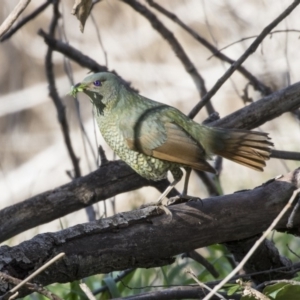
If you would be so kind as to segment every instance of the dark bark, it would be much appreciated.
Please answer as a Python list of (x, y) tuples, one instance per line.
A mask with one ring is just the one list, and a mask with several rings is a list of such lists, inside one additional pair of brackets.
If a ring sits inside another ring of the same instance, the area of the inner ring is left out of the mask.
[(300, 81), (283, 89), (273, 93), (241, 109), (240, 109), (229, 115), (216, 121), (210, 123), (211, 126), (229, 128), (233, 128), (250, 129), (255, 128), (262, 125), (267, 122), (278, 117), (284, 113), (292, 111), (300, 107)]
[[(146, 180), (135, 173), (132, 169), (122, 162), (110, 162), (98, 170), (86, 176), (75, 180), (68, 184), (50, 191), (37, 195), (22, 202), (6, 208), (0, 211), (0, 242), (28, 229), (48, 222), (90, 205), (97, 202), (114, 196), (120, 193), (129, 191), (149, 185), (156, 186), (161, 192), (165, 189), (168, 183), (164, 181), (156, 183)], [(300, 83), (297, 83), (263, 98), (219, 120), (209, 123), (211, 126), (215, 126), (231, 128), (244, 128), (251, 129), (261, 125), (267, 121), (277, 117), (300, 106)], [(36, 214), (37, 210), (40, 214)], [(174, 193), (169, 196), (174, 196)]]
[[(278, 250), (272, 242), (268, 240), (265, 240), (250, 258), (246, 265), (245, 264), (244, 271), (247, 273), (253, 273), (265, 270), (269, 270), (279, 268), (283, 266), (292, 266), (292, 262), (285, 257), (281, 256)], [(229, 251), (233, 254), (237, 262), (241, 261), (261, 235), (261, 234), (252, 237), (237, 241), (224, 243)], [(274, 279), (289, 279), (293, 278), (295, 274), (282, 271), (273, 272), (271, 276)], [(270, 274), (266, 273), (262, 273), (262, 274), (251, 276), (251, 278), (255, 283), (259, 283), (270, 280)]]
[[(170, 183), (166, 180), (155, 182), (144, 179), (131, 169), (128, 165), (121, 161), (115, 161), (113, 162), (108, 162), (95, 171), (83, 177), (77, 178), (67, 184), (32, 197), (19, 203), (0, 210), (0, 242), (26, 230), (51, 221), (83, 208), (87, 207), (95, 203), (109, 198), (121, 193), (131, 191), (142, 187), (152, 185), (162, 192)], [(177, 193), (176, 190), (171, 192), (174, 197)]]
[[(170, 206), (169, 209), (171, 214), (166, 214), (158, 207), (151, 207), (118, 214), (112, 217), (79, 225), (54, 233), (41, 234), (15, 247), (1, 246), (0, 251), (0, 271), (7, 273), (12, 276), (24, 278), (52, 257), (63, 251), (67, 255), (33, 280), (44, 286), (54, 282), (68, 282), (94, 274), (140, 267), (148, 268), (160, 266), (172, 263), (175, 255), (213, 244), (248, 238), (264, 231), (278, 214), (286, 203), (299, 183), (299, 170), (278, 180), (273, 180), (252, 190), (238, 192), (230, 195), (208, 198), (202, 201)], [(282, 230), (286, 228), (288, 212), (276, 227)], [(298, 231), (300, 213), (298, 212), (295, 219), (295, 226), (294, 230)], [(9, 287), (0, 285), (3, 294)]]

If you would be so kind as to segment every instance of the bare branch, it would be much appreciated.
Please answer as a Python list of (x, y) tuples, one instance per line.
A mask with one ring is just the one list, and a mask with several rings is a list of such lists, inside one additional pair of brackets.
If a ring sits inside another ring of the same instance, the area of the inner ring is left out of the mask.
[[(45, 288), (41, 286), (26, 282), (28, 283), (25, 283), (27, 289), (33, 292), (36, 292), (52, 300), (63, 300)], [(17, 285), (22, 282), (21, 280), (8, 275), (2, 272), (0, 272), (0, 278), (1, 282), (6, 282), (10, 285), (9, 286), (13, 285)], [(1, 297), (1, 300), (3, 300), (7, 299), (11, 294), (9, 291), (7, 294)], [(19, 292), (15, 293), (18, 294), (18, 293)], [(11, 297), (9, 298), (10, 300), (11, 298)]]
[(279, 150), (272, 150), (271, 157), (274, 158), (289, 160), (295, 160), (300, 161), (300, 152), (285, 151)]
[(193, 109), (190, 113), (189, 117), (193, 118), (201, 109), (213, 96), (226, 81), (234, 72), (251, 54), (255, 52), (258, 47), (263, 40), (271, 31), (275, 27), (284, 19), (300, 4), (300, 0), (296, 0), (273, 21), (267, 26), (263, 30), (254, 41), (237, 61), (231, 65), (229, 69), (225, 72), (223, 76), (219, 78), (215, 85), (213, 87), (201, 100)]
[[(231, 43), (219, 49), (217, 49), (216, 53), (215, 53), (207, 59), (213, 58), (211, 57), (215, 56), (218, 56), (220, 52), (238, 43), (240, 43), (249, 39), (253, 39), (257, 37), (257, 35), (252, 35), (254, 36), (249, 36), (241, 39), (237, 41)], [(275, 30), (270, 32), (269, 35), (272, 37), (273, 34), (280, 33), (287, 33), (289, 32), (300, 33), (300, 30), (292, 29), (286, 29), (282, 30)]]
[[(100, 65), (95, 61), (89, 57), (83, 54), (79, 51), (73, 47), (68, 44), (62, 42), (53, 38), (53, 37), (46, 33), (41, 29), (38, 32), (39, 35), (43, 37), (46, 44), (54, 51), (56, 51), (62, 54), (70, 59), (74, 61), (83, 67), (87, 68), (93, 72), (97, 73), (98, 72), (107, 72), (109, 71), (107, 67), (105, 66)], [(131, 83), (126, 81), (127, 80), (122, 79), (133, 91), (138, 92), (135, 88), (131, 86)], [(111, 72), (121, 77), (116, 71), (113, 70), (109, 72)]]
[[(164, 15), (176, 23), (187, 32), (200, 43), (209, 50), (213, 53), (213, 55), (230, 64), (234, 64), (235, 61), (219, 51), (216, 47), (203, 37), (191, 28), (184, 23), (174, 14), (170, 12), (157, 3), (152, 0), (147, 0), (148, 4), (156, 9)], [(243, 76), (249, 80), (254, 89), (260, 91), (263, 95), (267, 95), (271, 93), (271, 89), (260, 81), (244, 67), (240, 65), (237, 69)]]
[(107, 67), (99, 65), (97, 62), (85, 55), (84, 55), (79, 51), (68, 44), (67, 44), (55, 39), (51, 36), (46, 33), (41, 29), (38, 32), (39, 35), (43, 37), (46, 44), (54, 51), (55, 51), (59, 52), (72, 60), (76, 61), (77, 63), (83, 67), (87, 68), (94, 72), (106, 72), (108, 71)]
[(82, 289), (82, 290), (86, 295), (89, 300), (97, 300), (94, 296), (90, 289), (86, 284), (82, 282), (82, 283), (79, 284), (81, 289)]
[[(66, 146), (74, 168), (75, 177), (80, 177), (81, 173), (79, 164), (79, 160), (76, 156), (73, 148), (69, 132), (68, 122), (66, 117), (65, 108), (60, 98), (56, 89), (55, 80), (52, 61), (52, 54), (53, 50), (49, 47), (48, 48), (45, 60), (46, 74), (49, 85), (49, 93), (57, 110), (58, 120), (60, 124)], [(53, 4), (53, 18), (51, 22), (49, 31), (49, 35), (53, 37), (55, 33), (55, 31), (60, 15), (58, 8), (59, 1), (55, 0)]]
[[(192, 270), (188, 270), (187, 273), (187, 274), (191, 275), (192, 278), (196, 281), (198, 285), (204, 289), (209, 290), (207, 291), (212, 291), (210, 290), (212, 289), (205, 284), (199, 281), (197, 277)], [(226, 300), (226, 298), (224, 298), (221, 294), (217, 293), (215, 293), (215, 297), (216, 295), (219, 299), (224, 300)]]
[(188, 257), (192, 259), (203, 266), (214, 278), (218, 278), (220, 275), (218, 271), (216, 270), (215, 266), (211, 263), (197, 251), (196, 250), (192, 250), (192, 251), (184, 253), (182, 256), (182, 258)]
[[(204, 80), (198, 72), (196, 68), (185, 52), (181, 45), (170, 30), (166, 28), (164, 24), (145, 6), (134, 0), (121, 0), (125, 3), (131, 6), (135, 10), (144, 16), (150, 23), (154, 29), (158, 31), (163, 38), (167, 41), (178, 58), (184, 66), (187, 72), (192, 78), (194, 82), (201, 98), (207, 93)], [(208, 114), (210, 114), (215, 111), (211, 103), (208, 101), (205, 103)]]
[[(41, 194), (37, 195), (22, 202), (5, 208), (0, 211), (0, 241), (3, 241), (23, 231), (56, 219), (73, 212), (109, 198), (121, 193), (134, 190), (146, 186), (154, 186), (162, 193), (170, 183), (166, 180), (155, 182), (146, 180), (133, 171), (128, 165), (121, 161), (113, 161), (101, 166), (99, 169), (85, 176), (75, 179), (70, 183), (52, 190), (47, 191)], [(175, 189), (171, 196), (175, 196), (179, 194)]]
[[(266, 240), (261, 243), (259, 247), (245, 265), (243, 269), (244, 273), (251, 274), (248, 279), (255, 283), (259, 283), (269, 279), (269, 275), (266, 271), (266, 273), (255, 274), (257, 270), (264, 270), (277, 269), (281, 267), (282, 265), (291, 266), (292, 262), (288, 259), (280, 254), (280, 253), (274, 244), (270, 240)], [(224, 243), (224, 245), (234, 257), (235, 263), (233, 269), (237, 266), (237, 262), (242, 261), (245, 255), (250, 251), (254, 244), (258, 241), (262, 234), (261, 233), (254, 236), (250, 237), (246, 239), (233, 241)], [(293, 278), (294, 274), (290, 273), (284, 273), (280, 271), (273, 271), (272, 278), (276, 279), (289, 278)]]
[(300, 187), (299, 189), (294, 190), (289, 200), (283, 208), (274, 219), (270, 225), (265, 231), (262, 235), (255, 243), (248, 252), (239, 263), (237, 267), (233, 270), (216, 286), (214, 288), (203, 300), (209, 300), (213, 294), (214, 295), (220, 289), (235, 275), (241, 270), (251, 257), (254, 253), (260, 246), (270, 233), (277, 225), (282, 219), (286, 213), (291, 207), (294, 200), (300, 191)]
[[(35, 278), (35, 283), (46, 285), (55, 282), (70, 282), (93, 274), (138, 267), (152, 267), (165, 265), (174, 261), (173, 256), (178, 254), (209, 245), (226, 241), (243, 239), (262, 232), (267, 228), (282, 209), (296, 188), (300, 186), (300, 182), (292, 179), (299, 173), (299, 169), (277, 180), (270, 181), (255, 189), (218, 197), (204, 199), (202, 202), (192, 202), (168, 207), (173, 215), (167, 215), (157, 207), (152, 207), (121, 213), (111, 217), (93, 222), (78, 225), (55, 233), (47, 233), (38, 235), (32, 239), (14, 247), (4, 246), (0, 247), (0, 272), (14, 273), (26, 278), (33, 268), (37, 268), (50, 258), (61, 252), (67, 253), (64, 259), (52, 266)], [(286, 223), (288, 214), (277, 223), (276, 228), (286, 230)], [(299, 211), (295, 220), (295, 226), (300, 226)]]
[(266, 122), (276, 118), (285, 112), (292, 111), (299, 107), (300, 107), (300, 81), (286, 88), (273, 93), (257, 101), (252, 103), (247, 106), (242, 108), (227, 116), (216, 121), (211, 122), (207, 125), (218, 127), (231, 128), (252, 129), (260, 126)]
[[(121, 193), (139, 188), (147, 185), (156, 186), (161, 192), (165, 189), (168, 183), (165, 181), (155, 183), (143, 179), (124, 163), (120, 162), (110, 162), (104, 165), (98, 170), (84, 177), (75, 180), (68, 184), (51, 191), (46, 192), (4, 209), (0, 211), (0, 241), (5, 240), (25, 230), (50, 221), (90, 205), (99, 201), (107, 199)], [(210, 123), (208, 125), (230, 128), (242, 128), (251, 129), (261, 125), (267, 121), (277, 117), (283, 113), (294, 109), (300, 106), (300, 83), (297, 83), (282, 90), (265, 97), (260, 100), (253, 103), (224, 118)], [(215, 195), (219, 193), (213, 183), (209, 183), (209, 178), (205, 178), (208, 184), (209, 192)], [(33, 215), (35, 211), (40, 211), (40, 215)], [(22, 210), (22, 218), (17, 217)], [(176, 192), (169, 197), (177, 195)]]
[[(114, 300), (158, 300), (156, 299), (162, 300), (185, 299), (202, 299), (207, 293), (202, 287), (196, 286), (177, 286), (179, 287), (174, 287), (156, 290), (157, 291), (152, 291), (139, 294), (120, 298), (114, 298)], [(237, 297), (234, 295), (229, 297), (231, 298), (229, 299), (236, 300), (240, 299), (240, 295)], [(214, 296), (211, 300), (220, 300), (220, 297)], [(218, 293), (221, 295), (226, 296), (225, 293)]]
[(61, 253), (57, 255), (49, 261), (44, 264), (39, 268), (23, 280), (19, 283), (12, 289), (8, 292), (11, 294), (15, 293), (16, 292), (27, 283), (32, 280), (39, 274), (49, 267), (51, 265), (60, 259), (64, 256), (65, 256), (65, 253)]
[(25, 17), (9, 31), (0, 38), (0, 42), (2, 42), (8, 39), (21, 28), (26, 24), (37, 16), (49, 6), (53, 1), (54, 0), (47, 0), (46, 2), (39, 7), (33, 12), (27, 16)]
[(13, 10), (0, 26), (0, 37), (2, 37), (11, 27), (20, 15), (26, 8), (30, 2), (32, 0), (20, 0), (19, 2)]

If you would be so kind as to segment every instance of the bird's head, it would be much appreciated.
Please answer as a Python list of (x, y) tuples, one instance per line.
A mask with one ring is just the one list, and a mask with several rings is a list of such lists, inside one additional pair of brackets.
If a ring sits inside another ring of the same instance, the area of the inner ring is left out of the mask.
[(111, 102), (116, 101), (119, 90), (121, 83), (120, 79), (115, 75), (111, 73), (106, 72), (102, 72), (87, 76), (82, 82), (78, 83), (71, 88), (70, 94), (74, 97), (76, 96), (78, 92), (82, 92), (89, 96), (90, 100), (96, 107), (99, 113), (102, 114), (104, 109), (109, 103), (114, 104)]

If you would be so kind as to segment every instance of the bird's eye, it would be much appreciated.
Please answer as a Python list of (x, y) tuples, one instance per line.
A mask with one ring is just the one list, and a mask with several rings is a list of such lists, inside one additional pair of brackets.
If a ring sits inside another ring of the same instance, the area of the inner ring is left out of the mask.
[(94, 86), (101, 86), (101, 81), (99, 80), (97, 80), (93, 82)]

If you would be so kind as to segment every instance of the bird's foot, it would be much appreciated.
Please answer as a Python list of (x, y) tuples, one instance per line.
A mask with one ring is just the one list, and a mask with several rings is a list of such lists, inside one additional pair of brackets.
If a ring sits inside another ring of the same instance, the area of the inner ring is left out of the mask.
[(168, 202), (167, 203), (168, 207), (170, 205), (174, 205), (187, 202), (194, 201), (200, 201), (202, 202), (201, 198), (187, 195), (182, 194), (174, 197), (169, 198)]
[(163, 204), (162, 200), (160, 200), (156, 202), (152, 202), (144, 204), (140, 206), (141, 209), (144, 208), (151, 206), (155, 206), (163, 210), (166, 214), (166, 215), (170, 215), (171, 216), (172, 214), (168, 208)]
[(172, 215), (171, 211), (167, 208), (168, 203), (164, 204), (163, 201), (165, 198), (164, 194), (162, 194), (159, 198), (157, 202), (152, 202), (145, 204), (141, 205), (140, 209), (141, 208), (145, 208), (151, 206), (155, 206), (163, 210), (166, 214), (167, 215), (172, 216)]

